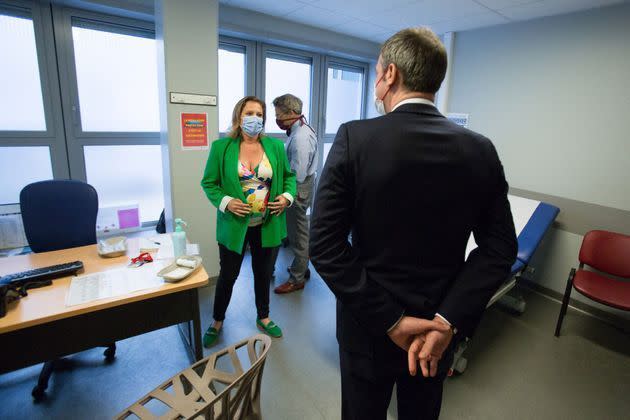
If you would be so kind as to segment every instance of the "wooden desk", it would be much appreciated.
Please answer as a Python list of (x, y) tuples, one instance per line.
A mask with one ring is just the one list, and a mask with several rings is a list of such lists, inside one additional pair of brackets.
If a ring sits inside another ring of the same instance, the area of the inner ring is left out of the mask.
[[(0, 373), (6, 372), (99, 346), (104, 346), (123, 339), (172, 325), (192, 322), (192, 329), (188, 327), (188, 334), (181, 332), (190, 349), (193, 360), (200, 360), (203, 356), (201, 344), (201, 333), (198, 294), (198, 288), (209, 283), (207, 274), (203, 267), (192, 276), (178, 283), (167, 283), (157, 288), (142, 290), (121, 296), (98, 300), (75, 306), (66, 306), (65, 302), (71, 279), (67, 277), (54, 280), (52, 285), (28, 291), (28, 296), (8, 305), (6, 316), (0, 319)], [(0, 275), (46, 266), (79, 260), (83, 261), (85, 274), (127, 266), (130, 257), (138, 254), (138, 239), (129, 239), (127, 256), (106, 259), (99, 257), (95, 245), (43, 253), (9, 257), (0, 260)]]

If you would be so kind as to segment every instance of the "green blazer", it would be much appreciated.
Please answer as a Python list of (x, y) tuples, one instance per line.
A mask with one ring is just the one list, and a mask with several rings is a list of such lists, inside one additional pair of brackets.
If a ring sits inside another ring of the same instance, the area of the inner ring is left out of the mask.
[[(240, 199), (246, 204), (246, 200), (238, 176), (238, 163), (240, 139), (224, 138), (213, 141), (201, 185), (209, 200), (217, 209), (217, 241), (229, 249), (240, 254), (243, 249), (244, 241), (248, 227), (250, 216), (240, 217), (228, 211), (222, 212), (218, 209), (224, 197), (229, 196)], [(291, 171), (283, 143), (279, 140), (271, 137), (261, 136), (261, 142), (273, 170), (272, 183), (270, 191), (270, 200), (284, 193), (289, 193), (292, 197), (296, 197), (296, 175)], [(262, 247), (275, 247), (280, 245), (282, 240), (287, 236), (285, 212), (278, 216), (270, 214), (267, 208), (262, 226)]]

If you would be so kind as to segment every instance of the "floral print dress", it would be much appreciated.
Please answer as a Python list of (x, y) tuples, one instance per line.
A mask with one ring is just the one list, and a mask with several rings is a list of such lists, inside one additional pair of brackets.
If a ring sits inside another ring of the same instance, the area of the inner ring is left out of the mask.
[(269, 199), (271, 183), (272, 182), (273, 172), (271, 165), (265, 152), (259, 165), (252, 171), (244, 164), (239, 159), (238, 166), (238, 172), (239, 178), (246, 201), (252, 207), (252, 211), (249, 223), (250, 227), (259, 225), (263, 223), (265, 213)]

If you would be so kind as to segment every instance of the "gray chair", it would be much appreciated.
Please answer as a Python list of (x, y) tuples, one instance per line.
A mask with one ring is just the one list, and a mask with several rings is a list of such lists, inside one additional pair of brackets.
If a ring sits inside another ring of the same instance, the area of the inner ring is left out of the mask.
[[(181, 419), (200, 418), (216, 420), (262, 420), (260, 405), (260, 390), (264, 365), (271, 343), (270, 337), (258, 334), (210, 355), (175, 375), (150, 392), (119, 414), (115, 419)], [(246, 348), (250, 366), (244, 370), (242, 357), (237, 351), (242, 348)], [(230, 361), (228, 368), (218, 365)]]

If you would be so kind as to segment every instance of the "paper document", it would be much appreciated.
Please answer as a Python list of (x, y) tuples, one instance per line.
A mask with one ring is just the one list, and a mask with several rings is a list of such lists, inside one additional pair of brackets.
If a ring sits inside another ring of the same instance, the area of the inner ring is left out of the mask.
[[(173, 243), (171, 235), (167, 233), (147, 238), (140, 238), (140, 252), (150, 252), (155, 260), (163, 260), (172, 259), (175, 257)], [(187, 244), (186, 251), (186, 255), (199, 255), (199, 244)]]
[(66, 306), (71, 306), (86, 303), (91, 301), (123, 295), (140, 290), (158, 287), (163, 284), (163, 279), (155, 274), (167, 264), (154, 262), (146, 264), (140, 267), (132, 268), (128, 267), (91, 274), (79, 276), (72, 279), (66, 299)]
[(147, 238), (141, 237), (139, 240), (139, 252), (145, 252), (156, 253), (160, 248), (165, 241), (168, 240), (170, 241), (170, 236), (164, 234), (164, 238), (158, 236)]
[(174, 259), (174, 250), (172, 238), (169, 233), (165, 235), (161, 236), (159, 240), (161, 243), (160, 247), (157, 253), (153, 255), (154, 258), (162, 260), (165, 259)]
[(187, 244), (186, 251), (186, 255), (199, 255), (200, 253), (199, 248), (199, 244)]
[(17, 248), (24, 247), (28, 245), (20, 212), (21, 212), (19, 204), (13, 204), (0, 206), (0, 249)]

